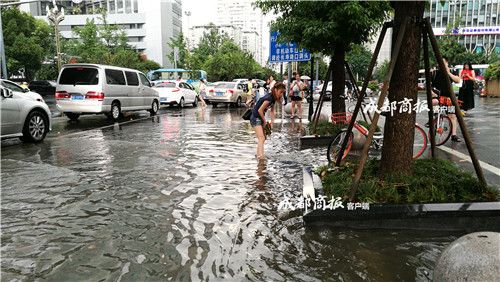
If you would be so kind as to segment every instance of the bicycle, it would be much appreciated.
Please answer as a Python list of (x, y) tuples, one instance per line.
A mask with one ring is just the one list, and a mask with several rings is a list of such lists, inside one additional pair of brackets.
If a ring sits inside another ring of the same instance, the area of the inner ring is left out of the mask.
[[(422, 127), (417, 122), (415, 125), (415, 132), (413, 150), (413, 159), (420, 157), (424, 152), (427, 146), (427, 135)], [(335, 136), (328, 146), (327, 156), (329, 163), (335, 163), (339, 152), (344, 141), (347, 136), (347, 129), (344, 129)], [(349, 113), (332, 114), (332, 122), (335, 124), (342, 123), (347, 124), (351, 121), (352, 115)], [(380, 131), (374, 133), (371, 143), (371, 146), (377, 150), (381, 148), (383, 144), (384, 135)], [(341, 160), (344, 160), (347, 156), (353, 145), (354, 134), (351, 131), (348, 142)], [(356, 130), (367, 138), (369, 130), (356, 121), (353, 127), (353, 131)]]
[[(439, 110), (435, 115), (434, 121), (435, 139), (435, 145), (440, 146), (446, 143), (451, 136), (453, 127), (453, 125), (450, 118), (448, 117), (446, 108), (451, 106), (451, 102), (446, 101), (446, 99), (441, 99), (447, 97), (440, 97), (438, 106)], [(431, 134), (429, 131), (429, 139), (432, 139)], [(462, 101), (459, 101), (459, 105), (460, 103)]]

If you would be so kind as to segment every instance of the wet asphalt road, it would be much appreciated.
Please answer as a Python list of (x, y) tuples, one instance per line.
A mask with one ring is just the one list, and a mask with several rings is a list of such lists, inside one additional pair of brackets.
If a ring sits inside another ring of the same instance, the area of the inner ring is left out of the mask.
[[(300, 213), (277, 211), (277, 205), (285, 195), (296, 198), (301, 194), (303, 165), (323, 165), (326, 161), (325, 147), (298, 151), (298, 139), (305, 126), (298, 123), (276, 124), (272, 137), (266, 143), (267, 162), (259, 163), (254, 158), (256, 142), (251, 126), (241, 119), (244, 109), (217, 108), (198, 109), (162, 109), (158, 116), (150, 118), (147, 112), (133, 113), (120, 124), (110, 122), (103, 116), (84, 116), (77, 124), (62, 118), (54, 119), (53, 131), (42, 144), (23, 144), (16, 140), (2, 140), (1, 177), (2, 281), (135, 281), (242, 280), (265, 281), (376, 280), (412, 280), (425, 281), (431, 278), (435, 261), (446, 245), (463, 234), (419, 232), (362, 231), (340, 230), (327, 227), (304, 227)], [(489, 132), (481, 122), (478, 138), (478, 155), (491, 155), (497, 147), (487, 144)], [(498, 109), (490, 113), (498, 118)], [(454, 149), (463, 150), (461, 143)], [(483, 119), (491, 118), (488, 112)]]

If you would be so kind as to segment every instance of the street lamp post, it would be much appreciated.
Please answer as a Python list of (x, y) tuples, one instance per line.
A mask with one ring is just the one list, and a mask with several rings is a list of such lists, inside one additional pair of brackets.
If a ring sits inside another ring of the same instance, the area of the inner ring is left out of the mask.
[(47, 13), (47, 17), (54, 25), (55, 32), (56, 46), (57, 59), (58, 71), (60, 71), (61, 67), (61, 61), (60, 42), (59, 27), (59, 23), (63, 21), (65, 17), (64, 12), (64, 8), (58, 9), (57, 5), (55, 0), (53, 0), (53, 8), (49, 8), (49, 6), (46, 6)]
[(3, 31), (1, 13), (1, 9), (0, 12), (0, 51), (1, 69), (2, 73), (1, 74), (1, 78), (5, 79), (9, 79), (8, 78), (6, 63), (6, 59), (4, 45)]

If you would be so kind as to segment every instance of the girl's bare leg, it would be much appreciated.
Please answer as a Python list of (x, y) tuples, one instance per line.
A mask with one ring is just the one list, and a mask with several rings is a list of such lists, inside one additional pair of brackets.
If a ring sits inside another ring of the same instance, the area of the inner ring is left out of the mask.
[(260, 126), (255, 126), (254, 128), (257, 138), (258, 142), (257, 149), (256, 157), (259, 159), (263, 159), (264, 157), (264, 147), (265, 137), (263, 129), (263, 127), (259, 125)]

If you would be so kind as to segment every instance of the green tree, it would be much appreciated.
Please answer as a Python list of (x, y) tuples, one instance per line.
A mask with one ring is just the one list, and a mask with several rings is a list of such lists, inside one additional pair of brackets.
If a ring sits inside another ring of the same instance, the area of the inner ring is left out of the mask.
[(211, 57), (215, 55), (224, 42), (225, 42), (231, 39), (226, 35), (220, 35), (216, 26), (212, 22), (209, 25), (208, 31), (204, 33), (197, 47), (193, 49), (192, 53), (189, 57), (188, 64), (192, 69), (203, 69), (204, 65)]
[(178, 52), (179, 57), (177, 61), (177, 67), (180, 68), (185, 68), (189, 69), (190, 67), (188, 63), (189, 61), (189, 50), (187, 49), (186, 42), (184, 38), (183, 33), (179, 33), (177, 37), (171, 38), (171, 40), (168, 44), (168, 46), (172, 49), (171, 53), (167, 55), (167, 58), (171, 61), (169, 62), (174, 62), (174, 48), (178, 48), (179, 50), (179, 54)]
[(231, 80), (235, 78), (249, 78), (253, 76), (256, 71), (259, 71), (260, 67), (255, 61), (250, 54), (241, 50), (235, 43), (230, 40), (226, 40), (213, 56), (209, 56), (209, 58), (203, 65), (208, 74), (210, 80), (216, 81), (217, 80)]
[(281, 15), (272, 23), (272, 28), (281, 32), (280, 39), (297, 43), (301, 47), (305, 48), (314, 53), (321, 53), (332, 56), (334, 66), (333, 73), (333, 91), (332, 112), (341, 112), (346, 110), (344, 100), (340, 98), (344, 91), (344, 84), (345, 76), (344, 67), (345, 55), (350, 49), (352, 44), (360, 44), (367, 41), (372, 33), (381, 25), (386, 16), (389, 6), (387, 2), (355, 1), (351, 2), (317, 1), (286, 1), (258, 0), (255, 5), (266, 13), (273, 12)]
[[(299, 62), (298, 65), (298, 70), (301, 75), (304, 75), (311, 76), (311, 63), (309, 62)], [(324, 62), (323, 57), (319, 59), (319, 64), (318, 79), (321, 79), (320, 80), (325, 78), (328, 70), (328, 65)], [(316, 62), (318, 59), (315, 59), (315, 60), (313, 68), (313, 74), (312, 79), (315, 79), (316, 71)]]
[(9, 73), (17, 72), (23, 69), (26, 77), (28, 81), (32, 80), (38, 70), (42, 67), (42, 63), (49, 55), (53, 56), (55, 52), (49, 53), (55, 49), (51, 39), (53, 36), (50, 26), (41, 20), (36, 20), (34, 17), (15, 8), (1, 8), (4, 37), (4, 41), (7, 64)]
[(363, 81), (365, 77), (372, 58), (373, 54), (369, 49), (364, 46), (360, 44), (355, 44), (352, 48), (346, 55), (346, 60), (349, 64), (352, 70), (354, 76), (358, 75), (359, 77), (356, 81)]

